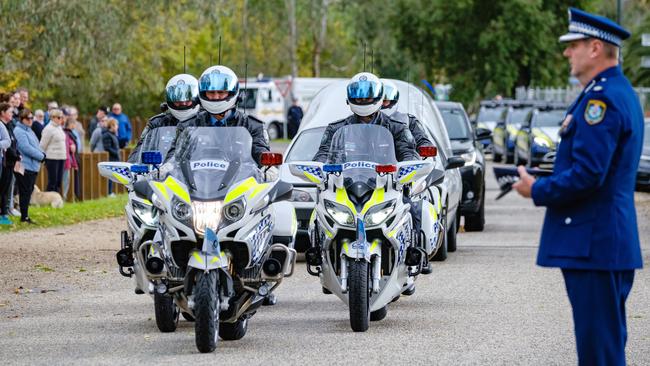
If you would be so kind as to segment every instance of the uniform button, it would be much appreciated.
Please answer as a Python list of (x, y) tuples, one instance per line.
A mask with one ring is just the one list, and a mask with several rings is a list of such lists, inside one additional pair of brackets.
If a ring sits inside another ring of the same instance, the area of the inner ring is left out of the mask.
[(571, 224), (572, 220), (570, 217), (567, 217), (565, 220), (565, 224), (567, 225)]

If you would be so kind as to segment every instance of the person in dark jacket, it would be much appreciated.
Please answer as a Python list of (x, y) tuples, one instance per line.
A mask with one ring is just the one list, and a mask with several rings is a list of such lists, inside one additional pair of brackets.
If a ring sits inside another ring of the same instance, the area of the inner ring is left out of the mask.
[(200, 108), (198, 85), (197, 79), (191, 75), (187, 74), (180, 74), (171, 78), (168, 82), (165, 88), (167, 111), (153, 117), (149, 120), (138, 141), (128, 158), (128, 162), (137, 162), (140, 156), (142, 145), (150, 131), (160, 127), (176, 126), (180, 123), (193, 119), (197, 114)]
[(196, 117), (187, 121), (179, 126), (177, 136), (167, 155), (167, 160), (173, 155), (175, 144), (185, 127), (230, 127), (241, 126), (248, 130), (252, 138), (252, 149), (251, 154), (254, 160), (260, 165), (262, 153), (271, 151), (264, 135), (264, 124), (260, 120), (236, 110), (236, 104), (239, 91), (239, 82), (237, 76), (230, 68), (218, 65), (210, 67), (204, 71), (199, 80), (199, 99), (205, 111), (199, 112)]
[(352, 78), (347, 88), (347, 100), (353, 115), (346, 118), (329, 124), (325, 131), (318, 151), (314, 157), (313, 161), (326, 162), (332, 138), (337, 130), (346, 125), (363, 123), (376, 124), (387, 128), (393, 136), (397, 161), (421, 160), (416, 151), (414, 138), (407, 126), (403, 123), (394, 120), (380, 112), (383, 100), (383, 86), (379, 79), (371, 73), (364, 72), (356, 75)]
[(34, 112), (34, 117), (32, 125), (32, 129), (37, 137), (40, 142), (42, 131), (43, 130), (45, 126), (44, 119), (45, 118), (44, 113), (42, 110), (39, 109)]
[(14, 133), (13, 114), (13, 107), (8, 103), (4, 102), (0, 104), (0, 121), (3, 125), (4, 129), (7, 133), (10, 142), (1, 157), (3, 164), (2, 171), (0, 175), (0, 224), (10, 225), (12, 223), (8, 216), (10, 207), (11, 196), (13, 192), (13, 182), (14, 178), (13, 173), (15, 163), (20, 160), (20, 155), (17, 149), (17, 145)]
[(298, 105), (298, 101), (294, 96), (293, 101), (293, 105), (289, 108), (287, 113), (288, 129), (288, 136), (290, 139), (295, 136), (299, 128), (301, 121), (303, 117), (303, 112), (302, 108)]
[[(119, 144), (117, 135), (118, 131), (118, 124), (117, 120), (113, 118), (109, 118), (107, 121), (107, 128), (102, 133), (102, 141), (105, 151), (108, 152), (109, 157), (109, 161), (120, 161), (119, 150)], [(115, 196), (112, 190), (112, 181), (109, 180), (108, 185), (108, 190), (109, 196)]]
[(112, 107), (109, 117), (116, 119), (118, 122), (118, 135), (119, 147), (122, 148), (126, 147), (130, 142), (132, 138), (132, 126), (129, 117), (123, 113), (121, 104), (115, 103)]
[(108, 108), (104, 106), (101, 106), (97, 108), (96, 115), (92, 117), (89, 123), (89, 127), (88, 132), (89, 130), (91, 134), (95, 131), (98, 126), (100, 122), (106, 118), (108, 114)]
[(392, 118), (391, 119), (396, 120), (405, 124), (408, 126), (416, 142), (416, 148), (423, 146), (433, 146), (432, 142), (428, 139), (421, 123), (414, 115), (402, 113), (397, 110), (396, 105), (399, 100), (399, 92), (396, 85), (391, 80), (381, 79), (382, 83), (384, 86), (384, 96), (381, 111)]
[(40, 147), (38, 138), (31, 128), (33, 121), (33, 117), (31, 111), (25, 107), (21, 112), (19, 116), (20, 122), (15, 129), (15, 135), (17, 142), (17, 147), (22, 158), (21, 161), (24, 170), (22, 174), (19, 172), (15, 172), (16, 182), (19, 193), (19, 201), (21, 217), (21, 222), (25, 222), (30, 224), (34, 224), (28, 213), (29, 206), (35, 183), (41, 164), (45, 159), (45, 154)]

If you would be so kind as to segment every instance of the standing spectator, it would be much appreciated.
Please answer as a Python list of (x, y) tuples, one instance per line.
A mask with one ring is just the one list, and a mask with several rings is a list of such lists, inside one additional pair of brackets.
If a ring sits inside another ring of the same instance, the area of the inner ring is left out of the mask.
[(45, 159), (45, 153), (40, 149), (39, 141), (31, 128), (33, 121), (33, 117), (31, 111), (25, 107), (20, 114), (20, 122), (15, 129), (15, 135), (19, 152), (22, 157), (21, 162), (24, 169), (23, 173), (16, 172), (15, 175), (19, 193), (19, 201), (21, 218), (21, 222), (25, 222), (31, 224), (35, 224), (28, 215), (28, 209), (37, 175), (40, 169), (40, 165)]
[[(17, 147), (12, 119), (13, 113), (13, 107), (7, 103), (0, 103), (0, 119), (3, 128), (7, 133), (10, 142), (2, 155), (3, 164), (2, 171), (0, 175), (0, 224), (10, 225), (12, 223), (7, 216), (10, 212), (10, 205), (14, 182), (13, 171), (16, 162), (20, 160), (20, 156)], [(6, 141), (2, 144), (6, 146)]]
[(118, 130), (117, 137), (118, 135), (119, 148), (123, 148), (128, 145), (132, 137), (132, 128), (131, 123), (127, 115), (122, 112), (122, 108), (119, 103), (115, 103), (112, 107), (112, 111), (109, 115), (109, 117), (115, 118), (118, 123)]
[(104, 106), (101, 106), (97, 108), (96, 115), (91, 118), (89, 125), (89, 130), (92, 136), (100, 121), (107, 117), (108, 113), (108, 108)]
[(90, 140), (90, 146), (91, 152), (96, 152), (96, 151), (100, 152), (105, 151), (103, 146), (102, 137), (103, 132), (106, 128), (106, 123), (108, 118), (109, 117), (105, 116), (99, 120), (97, 126), (92, 132)]
[(71, 131), (75, 134), (76, 138), (77, 146), (77, 153), (82, 153), (84, 150), (84, 144), (86, 132), (82, 124), (78, 120), (78, 111), (76, 107), (72, 106), (67, 106), (64, 111), (64, 113), (66, 116), (66, 120), (72, 120), (75, 122), (73, 127)]
[(288, 137), (293, 138), (297, 132), (300, 124), (303, 117), (303, 112), (302, 108), (298, 105), (298, 101), (294, 96), (293, 101), (293, 105), (289, 108), (287, 117), (288, 125)]
[[(10, 136), (4, 123), (0, 123), (0, 177), (2, 173), (2, 169), (4, 165), (4, 155), (5, 150), (11, 146), (11, 141), (12, 143)], [(7, 103), (2, 103), (1, 105)], [(2, 113), (1, 111), (0, 114)]]
[(19, 111), (22, 111), (23, 109), (28, 107), (29, 101), (29, 92), (27, 88), (21, 87), (16, 90), (16, 91), (19, 95), (20, 104), (19, 107)]
[(43, 129), (40, 144), (41, 149), (44, 151), (47, 157), (45, 161), (48, 177), (47, 191), (53, 191), (58, 192), (61, 188), (63, 170), (66, 159), (66, 135), (63, 129), (64, 118), (62, 110), (57, 109), (52, 109), (50, 113), (51, 122)]
[(21, 104), (20, 92), (17, 91), (12, 94), (9, 102), (10, 104), (13, 108), (13, 113), (12, 118), (14, 121), (14, 125), (19, 122), (18, 121), (18, 117), (19, 111)]
[(78, 171), (78, 156), (77, 152), (78, 144), (77, 137), (74, 132), (76, 121), (72, 118), (68, 118), (65, 123), (64, 127), (64, 131), (66, 135), (66, 160), (64, 164), (64, 168), (62, 178), (62, 196), (64, 200), (66, 200), (70, 184), (70, 180), (72, 176), (75, 184), (75, 195), (79, 198), (77, 194), (79, 184), (78, 180), (78, 176), (74, 174), (77, 169)]
[(39, 109), (34, 112), (34, 117), (32, 125), (32, 129), (39, 140), (40, 141), (42, 133), (42, 131), (45, 126), (45, 117), (44, 112), (40, 109)]
[[(109, 161), (120, 161), (119, 154), (119, 144), (117, 135), (118, 131), (118, 122), (113, 118), (108, 118), (107, 123), (106, 121), (107, 126), (106, 130), (103, 131), (102, 135), (102, 139), (104, 150), (108, 152), (109, 156)], [(108, 190), (110, 198), (115, 196), (112, 190), (112, 181), (109, 180), (108, 185)]]
[(55, 101), (50, 101), (47, 106), (47, 110), (45, 113), (45, 125), (49, 124), (50, 120), (50, 111), (55, 110), (53, 109), (58, 109), (58, 103)]

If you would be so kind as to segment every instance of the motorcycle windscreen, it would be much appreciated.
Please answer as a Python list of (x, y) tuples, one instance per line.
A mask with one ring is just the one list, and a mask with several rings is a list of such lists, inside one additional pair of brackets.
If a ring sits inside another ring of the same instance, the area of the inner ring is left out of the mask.
[(140, 155), (137, 162), (141, 162), (142, 153), (148, 151), (158, 151), (164, 159), (171, 146), (176, 135), (176, 126), (167, 126), (165, 127), (160, 127), (150, 130), (147, 134), (140, 150)]
[(186, 183), (190, 191), (191, 199), (202, 200), (219, 200), (224, 198), (229, 188), (235, 183), (253, 176), (257, 181), (261, 181), (261, 173), (251, 155), (252, 141), (250, 133), (244, 127), (187, 127), (179, 137), (172, 162), (175, 166), (171, 174)]
[(333, 135), (328, 156), (328, 164), (342, 164), (342, 174), (348, 187), (348, 182), (364, 182), (374, 189), (375, 185), (376, 173), (375, 169), (376, 165), (397, 164), (394, 146), (393, 136), (389, 130), (382, 126), (369, 124), (355, 124), (342, 127)]

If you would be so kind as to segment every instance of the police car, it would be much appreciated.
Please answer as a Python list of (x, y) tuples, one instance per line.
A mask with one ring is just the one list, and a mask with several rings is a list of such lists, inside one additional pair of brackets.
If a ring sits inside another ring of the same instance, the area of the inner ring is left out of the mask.
[(555, 150), (559, 141), (559, 134), (560, 126), (564, 118), (568, 105), (564, 103), (539, 103), (529, 112), (516, 135), (515, 142), (514, 161), (515, 165), (525, 165), (529, 167), (539, 166), (541, 164), (552, 164), (555, 156)]
[[(508, 99), (502, 99), (500, 100), (484, 100), (480, 102), (480, 107), (475, 119), (471, 122), (474, 128), (483, 128), (487, 129), (491, 132), (493, 131), (501, 117), (505, 109), (515, 101)], [(492, 138), (481, 139), (481, 143), (485, 152), (492, 152)]]
[(646, 118), (645, 122), (644, 141), (642, 153), (637, 174), (636, 183), (637, 189), (642, 190), (650, 190), (650, 118)]
[[(451, 144), (439, 112), (430, 96), (414, 86), (398, 80), (392, 80), (399, 89), (400, 99), (397, 105), (398, 112), (413, 114), (421, 121), (428, 138), (438, 147), (435, 169), (445, 170), (445, 179), (440, 186), (443, 200), (443, 211), (446, 212), (448, 229), (445, 244), (450, 251), (455, 250), (462, 185), (459, 169), (445, 169), (448, 160), (453, 154)], [(352, 114), (346, 102), (346, 89), (348, 81), (336, 81), (322, 89), (313, 99), (302, 121), (298, 132), (284, 153), (285, 162), (312, 160), (318, 150), (324, 131), (328, 124), (347, 117)], [(294, 188), (291, 200), (295, 208), (298, 222), (298, 230), (294, 247), (301, 252), (310, 247), (309, 237), (307, 232), (310, 218), (316, 202), (316, 185), (306, 183), (292, 175), (286, 163), (280, 167), (280, 179), (293, 184)]]
[(528, 114), (533, 108), (532, 102), (512, 102), (512, 104), (506, 107), (502, 113), (493, 131), (493, 161), (500, 162), (512, 163), (514, 159), (515, 138), (520, 127)]

